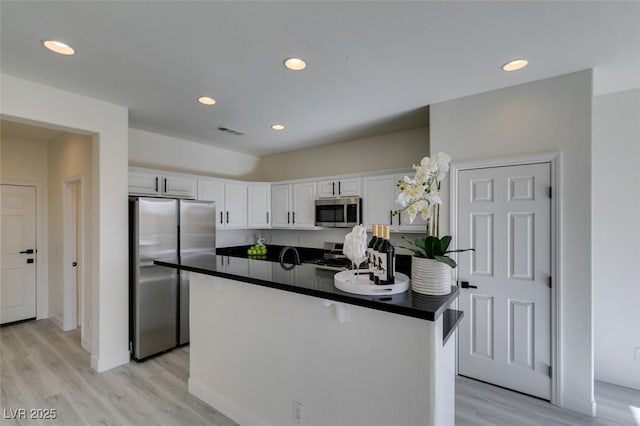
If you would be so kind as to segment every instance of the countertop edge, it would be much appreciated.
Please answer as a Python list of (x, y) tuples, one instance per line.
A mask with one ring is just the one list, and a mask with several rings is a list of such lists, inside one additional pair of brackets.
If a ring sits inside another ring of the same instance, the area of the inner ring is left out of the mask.
[(459, 290), (457, 286), (452, 286), (450, 293), (437, 310), (431, 312), (390, 304), (382, 304), (376, 301), (352, 297), (348, 294), (328, 293), (322, 291), (309, 288), (295, 286), (238, 275), (190, 266), (162, 260), (154, 260), (154, 264), (161, 266), (169, 267), (184, 271), (200, 273), (206, 275), (214, 276), (261, 286), (275, 289), (344, 303), (411, 317), (431, 321), (436, 321), (447, 309), (458, 296)]

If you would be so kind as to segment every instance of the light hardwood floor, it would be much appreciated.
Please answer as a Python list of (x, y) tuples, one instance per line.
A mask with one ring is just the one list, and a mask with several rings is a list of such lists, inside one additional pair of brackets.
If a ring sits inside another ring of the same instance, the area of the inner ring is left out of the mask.
[[(233, 421), (187, 393), (189, 347), (184, 347), (141, 363), (133, 362), (100, 374), (91, 371), (88, 354), (80, 348), (80, 336), (78, 331), (63, 333), (47, 319), (0, 328), (0, 425), (30, 424), (91, 425), (235, 425)], [(598, 418), (587, 417), (558, 408), (540, 400), (465, 378), (460, 376), (456, 382), (456, 426), (477, 425), (551, 426), (556, 425), (615, 425), (640, 426), (640, 392), (603, 383), (596, 382), (596, 399), (598, 403)], [(18, 408), (55, 408), (58, 414), (55, 421), (20, 421), (5, 419), (5, 410)], [(635, 406), (636, 418), (632, 411)]]

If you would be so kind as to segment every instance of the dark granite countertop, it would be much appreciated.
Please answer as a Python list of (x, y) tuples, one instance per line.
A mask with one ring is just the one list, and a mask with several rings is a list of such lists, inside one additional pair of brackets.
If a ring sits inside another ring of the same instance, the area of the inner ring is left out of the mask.
[(416, 293), (411, 290), (396, 295), (376, 296), (366, 296), (347, 293), (335, 288), (333, 276), (337, 272), (318, 268), (310, 264), (295, 265), (291, 264), (282, 265), (277, 262), (224, 255), (215, 255), (211, 254), (169, 259), (154, 260), (156, 264), (188, 271), (221, 277), (276, 289), (350, 304), (431, 321), (438, 319), (458, 296), (459, 289), (453, 285), (450, 295), (443, 296), (429, 296)]

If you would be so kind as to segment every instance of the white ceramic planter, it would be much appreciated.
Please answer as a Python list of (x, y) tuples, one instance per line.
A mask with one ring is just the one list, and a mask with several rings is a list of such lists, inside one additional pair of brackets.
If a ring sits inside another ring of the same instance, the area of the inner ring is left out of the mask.
[(416, 257), (412, 257), (412, 269), (411, 286), (414, 291), (422, 294), (431, 295), (445, 295), (449, 294), (451, 290), (452, 272), (452, 268), (444, 263), (431, 259)]

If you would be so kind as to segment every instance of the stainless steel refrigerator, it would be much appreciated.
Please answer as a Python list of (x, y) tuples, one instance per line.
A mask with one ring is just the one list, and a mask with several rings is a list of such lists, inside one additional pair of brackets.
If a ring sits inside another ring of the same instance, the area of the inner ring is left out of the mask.
[(130, 264), (129, 268), (130, 284), (130, 349), (133, 359), (140, 360), (189, 342), (189, 286), (187, 273), (181, 273), (174, 269), (152, 264), (154, 259), (167, 259), (207, 253), (215, 253), (215, 202), (156, 198), (132, 197), (129, 201)]

